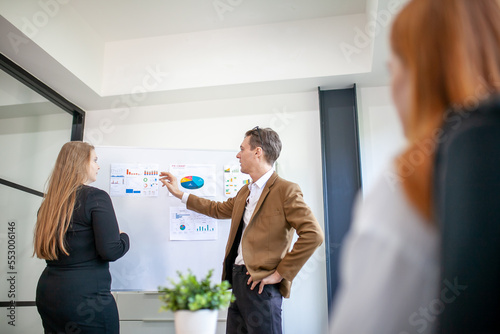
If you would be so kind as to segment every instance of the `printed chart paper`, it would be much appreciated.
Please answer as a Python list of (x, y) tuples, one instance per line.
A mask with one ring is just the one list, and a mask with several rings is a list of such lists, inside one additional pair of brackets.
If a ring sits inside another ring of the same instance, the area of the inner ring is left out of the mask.
[(218, 235), (217, 226), (217, 220), (212, 218), (187, 209), (184, 207), (170, 207), (170, 240), (216, 240)]
[(170, 165), (170, 171), (178, 180), (179, 189), (188, 193), (203, 197), (216, 196), (216, 165), (190, 164), (176, 164), (174, 165)]
[(158, 196), (159, 170), (159, 164), (153, 164), (146, 165), (140, 164), (132, 164), (114, 163), (110, 165), (110, 196), (118, 197), (119, 196)]
[(239, 165), (224, 165), (224, 191), (226, 197), (234, 197), (241, 188), (245, 185), (249, 184), (251, 180), (250, 175), (243, 173), (241, 173)]

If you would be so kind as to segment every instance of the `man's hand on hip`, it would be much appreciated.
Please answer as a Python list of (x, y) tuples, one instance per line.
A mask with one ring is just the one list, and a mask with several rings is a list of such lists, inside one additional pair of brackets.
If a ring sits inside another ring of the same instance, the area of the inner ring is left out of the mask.
[[(260, 283), (259, 289), (258, 293), (261, 294), (263, 290), (265, 285), (271, 284), (276, 284), (280, 282), (283, 278), (276, 270), (274, 273), (258, 281), (253, 281), (251, 275), (247, 282), (247, 286), (248, 285), (252, 284), (250, 289), (252, 290)], [(246, 274), (249, 275), (248, 271)]]

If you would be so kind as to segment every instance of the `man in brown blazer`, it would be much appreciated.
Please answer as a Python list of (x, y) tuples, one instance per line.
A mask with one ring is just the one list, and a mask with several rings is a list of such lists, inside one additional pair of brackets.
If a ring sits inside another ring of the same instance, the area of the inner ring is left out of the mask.
[[(222, 278), (231, 282), (236, 300), (228, 309), (226, 333), (282, 333), (281, 324), (281, 313), (282, 297), (288, 298), (293, 280), (308, 259), (323, 241), (324, 235), (316, 219), (303, 199), (302, 193), (298, 185), (280, 178), (272, 167), (280, 153), (282, 145), (277, 133), (271, 129), (255, 127), (247, 132), (236, 157), (240, 160), (241, 171), (250, 175), (253, 181), (249, 186), (244, 186), (235, 197), (223, 202), (217, 202), (184, 193), (178, 189), (176, 177), (166, 171), (161, 173), (161, 181), (172, 194), (186, 203), (188, 209), (219, 219), (232, 218), (230, 231), (225, 253)], [(298, 239), (290, 252), (294, 232), (298, 234)]]

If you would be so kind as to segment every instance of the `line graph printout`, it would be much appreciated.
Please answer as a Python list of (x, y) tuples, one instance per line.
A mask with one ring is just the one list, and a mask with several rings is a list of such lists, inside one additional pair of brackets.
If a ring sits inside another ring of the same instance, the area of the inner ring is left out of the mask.
[(217, 220), (213, 218), (203, 215), (187, 209), (184, 207), (170, 207), (170, 240), (216, 240), (218, 235)]

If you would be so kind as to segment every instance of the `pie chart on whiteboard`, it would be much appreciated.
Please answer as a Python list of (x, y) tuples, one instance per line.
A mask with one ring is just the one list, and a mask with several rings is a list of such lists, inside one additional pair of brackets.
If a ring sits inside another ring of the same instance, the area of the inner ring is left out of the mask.
[(199, 189), (204, 186), (204, 182), (203, 178), (196, 176), (184, 176), (181, 180), (180, 182), (182, 187), (188, 189)]

